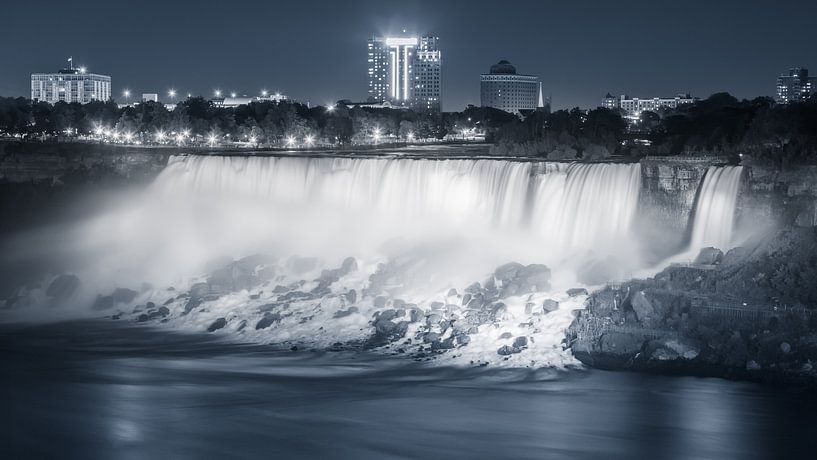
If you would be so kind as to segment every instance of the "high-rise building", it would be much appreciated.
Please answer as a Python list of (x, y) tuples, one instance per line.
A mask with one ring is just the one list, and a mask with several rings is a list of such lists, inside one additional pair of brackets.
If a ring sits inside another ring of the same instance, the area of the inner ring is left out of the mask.
[(808, 69), (802, 68), (790, 68), (788, 75), (780, 75), (777, 79), (777, 83), (776, 87), (777, 91), (777, 102), (783, 104), (806, 100), (814, 93), (817, 86), (817, 78), (808, 76)]
[(496, 64), (492, 65), (488, 74), (482, 74), (480, 83), (481, 107), (491, 107), (517, 114), (526, 110), (537, 110), (540, 91), (539, 77), (532, 75), (518, 74), (515, 67), (506, 60), (501, 60)]
[(410, 106), (416, 110), (441, 111), (441, 70), (442, 64), (440, 51), (438, 47), (438, 37), (426, 36), (420, 38), (419, 47), (417, 51), (413, 66), (414, 76), (411, 101)]
[(69, 68), (62, 69), (55, 73), (35, 73), (31, 75), (31, 99), (35, 101), (47, 102), (52, 104), (62, 101), (69, 103), (76, 102), (84, 104), (94, 100), (105, 101), (111, 99), (111, 76), (96, 74), (87, 72), (85, 67), (74, 67), (71, 59), (69, 59)]
[(631, 97), (627, 95), (622, 95), (617, 97), (607, 93), (602, 102), (601, 107), (613, 110), (620, 109), (628, 116), (640, 116), (640, 112), (647, 111), (655, 112), (665, 109), (674, 109), (686, 104), (690, 104), (696, 102), (698, 98), (693, 97), (689, 94), (679, 94), (673, 97), (665, 97), (643, 98)]
[(437, 46), (438, 38), (429, 36), (419, 37), (391, 37), (373, 37), (368, 40), (368, 101), (387, 101), (396, 106), (407, 106), (422, 110), (441, 110), (441, 53)]

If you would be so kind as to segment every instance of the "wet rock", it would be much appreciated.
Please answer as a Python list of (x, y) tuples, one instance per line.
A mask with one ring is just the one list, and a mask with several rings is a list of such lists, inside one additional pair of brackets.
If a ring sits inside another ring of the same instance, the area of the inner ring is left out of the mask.
[(429, 326), (434, 326), (439, 324), (442, 319), (441, 315), (435, 313), (430, 315), (426, 318), (426, 324)]
[(403, 321), (396, 323), (390, 320), (386, 320), (378, 318), (374, 323), (375, 329), (375, 336), (370, 340), (370, 344), (374, 346), (396, 341), (405, 336), (409, 324), (407, 321)]
[(566, 291), (567, 295), (571, 297), (575, 297), (581, 295), (588, 295), (588, 293), (587, 289), (583, 288), (571, 288)]
[(521, 352), (521, 350), (520, 349), (506, 345), (504, 345), (497, 350), (497, 354), (501, 356), (506, 356)]
[(197, 283), (190, 287), (189, 293), (191, 298), (202, 298), (210, 293), (210, 288), (207, 283)]
[(159, 308), (156, 313), (160, 316), (163, 317), (167, 316), (170, 314), (170, 310), (167, 307), (163, 306)]
[(273, 325), (282, 321), (283, 317), (278, 313), (269, 313), (268, 311), (256, 325), (256, 330), (259, 330), (267, 328)]
[(458, 344), (462, 346), (469, 344), (471, 340), (470, 336), (466, 334), (460, 334), (456, 336), (457, 345)]
[(439, 341), (440, 337), (439, 333), (432, 332), (428, 332), (423, 335), (423, 342), (426, 343), (431, 343), (437, 341)]
[(352, 306), (349, 309), (336, 311), (333, 316), (334, 319), (346, 317), (358, 312), (359, 311), (357, 307)]
[(559, 302), (551, 299), (545, 299), (543, 302), (543, 310), (546, 314), (551, 312), (559, 309)]
[(227, 322), (225, 318), (222, 317), (217, 319), (207, 328), (208, 333), (209, 332), (213, 332), (220, 329), (224, 328), (226, 326)]
[(79, 278), (74, 275), (66, 274), (58, 276), (51, 282), (46, 290), (46, 295), (57, 300), (61, 300), (69, 298), (76, 290), (79, 286), (80, 283)]
[(278, 297), (278, 302), (290, 302), (294, 301), (314, 299), (316, 297), (312, 293), (308, 293), (301, 291), (292, 291)]
[(617, 355), (630, 356), (640, 351), (644, 343), (643, 338), (628, 334), (616, 332), (607, 332), (602, 335), (599, 341), (599, 348), (602, 353), (607, 353)]
[(187, 314), (194, 309), (198, 307), (203, 303), (203, 299), (198, 297), (194, 297), (189, 299), (185, 305), (184, 311), (183, 314)]
[(549, 268), (544, 265), (538, 264), (532, 264), (527, 266), (514, 262), (512, 262), (501, 266), (496, 269), (492, 280), (496, 285), (500, 298), (550, 289), (550, 278), (551, 274)]
[(447, 296), (450, 297), (457, 296), (458, 294), (457, 290), (453, 288), (452, 288), (447, 292)]
[(524, 310), (526, 315), (529, 315), (533, 313), (533, 309), (535, 306), (535, 304), (530, 302), (527, 302), (525, 306), (525, 310)]
[(467, 306), (471, 299), (471, 294), (469, 293), (465, 293), (462, 299), (461, 305), (463, 306)]
[(508, 312), (506, 304), (500, 302), (495, 304), (491, 307), (490, 314), (491, 319), (495, 322), (500, 321), (504, 319)]
[(470, 285), (464, 289), (464, 293), (470, 294), (481, 293), (482, 289), (482, 287), (480, 283), (479, 282), (475, 282)]
[(523, 336), (518, 336), (514, 341), (512, 346), (515, 348), (520, 349), (526, 347), (528, 343), (527, 338)]
[(392, 308), (397, 309), (401, 309), (406, 307), (406, 303), (404, 300), (400, 299), (393, 299), (392, 302)]
[(239, 332), (245, 329), (247, 322), (246, 320), (242, 320), (236, 330)]
[(353, 304), (356, 303), (357, 299), (357, 295), (356, 291), (352, 289), (352, 290), (347, 291), (344, 295), (344, 296), (346, 300), (349, 304)]
[(499, 339), (508, 339), (512, 337), (513, 335), (509, 332), (503, 332), (499, 337)]
[(432, 310), (440, 310), (444, 309), (445, 304), (441, 302), (435, 301), (433, 302), (431, 302), (430, 307)]
[(648, 300), (644, 291), (636, 291), (632, 296), (630, 302), (637, 319), (643, 323), (649, 323), (657, 314), (655, 309), (649, 299)]
[(723, 252), (719, 249), (712, 247), (707, 247), (702, 249), (701, 249), (699, 253), (695, 259), (693, 263), (703, 265), (713, 265), (718, 264), (722, 262), (724, 256)]

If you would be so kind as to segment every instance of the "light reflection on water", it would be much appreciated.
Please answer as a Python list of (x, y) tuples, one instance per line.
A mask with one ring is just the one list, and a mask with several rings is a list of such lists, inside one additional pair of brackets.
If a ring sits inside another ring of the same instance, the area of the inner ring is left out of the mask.
[(357, 354), (276, 353), (262, 347), (226, 344), (207, 337), (177, 335), (145, 328), (122, 327), (102, 322), (85, 322), (0, 331), (0, 352), (4, 373), (0, 386), (4, 401), (3, 425), (0, 429), (0, 458), (14, 458), (296, 458), (814, 458), (817, 405), (814, 396), (724, 380), (637, 375), (629, 373), (430, 368), (409, 361)]

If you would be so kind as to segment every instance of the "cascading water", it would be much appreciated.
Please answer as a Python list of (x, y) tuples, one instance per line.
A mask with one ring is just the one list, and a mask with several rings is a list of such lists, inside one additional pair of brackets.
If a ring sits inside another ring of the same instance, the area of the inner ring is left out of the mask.
[[(69, 300), (78, 306), (97, 305), (148, 320), (159, 314), (156, 305), (165, 305), (165, 320), (170, 326), (196, 331), (221, 329), (244, 340), (276, 343), (297, 342), (319, 347), (370, 340), (373, 318), (385, 311), (403, 312), (381, 328), (387, 330), (411, 319), (405, 338), (434, 332), (442, 340), (462, 340), (466, 321), (492, 321), (469, 338), (470, 344), (453, 355), (469, 363), (496, 356), (498, 345), (508, 341), (506, 334), (537, 337), (526, 346), (530, 352), (502, 362), (506, 365), (529, 365), (532, 359), (552, 365), (570, 365), (574, 360), (560, 345), (574, 309), (581, 308), (583, 297), (569, 297), (565, 289), (577, 286), (578, 274), (586, 264), (615, 255), (614, 266), (637, 262), (637, 245), (631, 240), (630, 225), (637, 207), (641, 173), (639, 164), (575, 164), (476, 159), (201, 156), (174, 157), (147, 192), (65, 234), (66, 247), (85, 256), (69, 269), (81, 280), (78, 293)], [(498, 266), (511, 262), (550, 266), (549, 280), (541, 282), (541, 272), (519, 278), (528, 285), (520, 295), (489, 293), (491, 275)], [(487, 303), (473, 307), (462, 289), (481, 281)], [(132, 289), (133, 300), (99, 299), (122, 288)], [(265, 257), (254, 261), (232, 265), (238, 259), (256, 255)], [(48, 296), (38, 291), (29, 296), (36, 301)]]
[(695, 212), (689, 252), (695, 254), (704, 247), (714, 247), (724, 250), (729, 249), (731, 244), (736, 202), (742, 171), (742, 166), (726, 166), (720, 167), (712, 166), (707, 171), (699, 190)]

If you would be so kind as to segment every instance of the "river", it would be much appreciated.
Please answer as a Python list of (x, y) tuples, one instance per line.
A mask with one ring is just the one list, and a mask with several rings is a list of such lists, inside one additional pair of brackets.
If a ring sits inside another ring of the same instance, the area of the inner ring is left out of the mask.
[(401, 459), (406, 458), (567, 458), (713, 458), (814, 458), (817, 447), (817, 397), (793, 391), (710, 378), (672, 377), (587, 370), (547, 370), (434, 367), (402, 358), (343, 352), (277, 351), (267, 346), (235, 344), (204, 334), (186, 334), (102, 320), (68, 322), (34, 326), (4, 325), (0, 331), (0, 357), (3, 371), (0, 386), (4, 408), (0, 433), (0, 458), (158, 459), (299, 458)]

